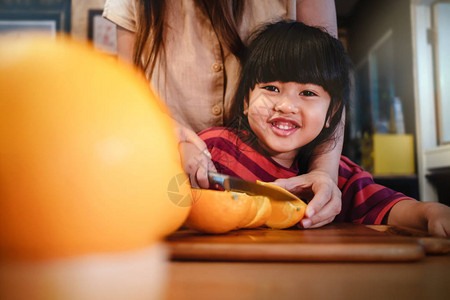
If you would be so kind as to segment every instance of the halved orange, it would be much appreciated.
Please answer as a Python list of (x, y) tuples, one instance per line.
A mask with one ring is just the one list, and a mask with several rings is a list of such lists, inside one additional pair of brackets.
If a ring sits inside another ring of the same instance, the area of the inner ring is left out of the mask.
[(224, 233), (232, 230), (239, 229), (243, 221), (248, 215), (251, 210), (253, 201), (250, 195), (242, 193), (202, 189), (192, 189), (193, 204), (189, 215), (185, 224), (188, 227), (202, 232), (211, 233)]
[[(299, 199), (290, 201), (286, 201), (274, 200), (264, 196), (255, 196), (242, 193), (202, 189), (192, 189), (193, 205), (185, 225), (190, 228), (203, 232), (210, 233), (223, 233), (242, 228), (255, 228), (265, 225), (272, 228), (282, 229), (290, 227), (296, 224), (303, 218), (306, 208), (306, 204)], [(270, 183), (263, 183), (285, 192), (290, 193), (277, 185)]]

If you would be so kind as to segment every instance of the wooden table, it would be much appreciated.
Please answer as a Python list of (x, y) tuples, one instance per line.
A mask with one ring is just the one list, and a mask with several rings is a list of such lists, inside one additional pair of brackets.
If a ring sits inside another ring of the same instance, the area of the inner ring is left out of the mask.
[[(330, 259), (311, 261), (300, 259), (296, 261), (267, 261), (205, 260), (190, 261), (185, 259), (173, 260), (169, 266), (169, 280), (167, 288), (167, 299), (301, 299), (450, 299), (450, 255), (445, 253), (440, 255), (428, 255), (408, 261), (334, 261)], [(380, 227), (380, 232), (387, 228)], [(409, 238), (415, 238), (413, 233)]]

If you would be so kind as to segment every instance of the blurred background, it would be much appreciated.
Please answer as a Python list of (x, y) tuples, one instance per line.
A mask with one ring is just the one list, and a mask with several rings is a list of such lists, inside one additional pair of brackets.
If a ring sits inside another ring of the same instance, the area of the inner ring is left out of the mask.
[[(415, 0), (335, 0), (340, 38), (354, 63), (354, 88), (350, 105), (347, 111), (347, 122), (344, 149), (343, 153), (372, 173), (376, 181), (423, 201), (439, 201), (450, 206), (450, 117), (450, 51), (450, 1)], [(43, 31), (52, 36), (62, 31), (77, 39), (91, 41), (96, 49), (114, 58), (116, 51), (115, 25), (101, 17), (104, 0), (0, 0), (0, 33), (19, 37), (31, 31)]]

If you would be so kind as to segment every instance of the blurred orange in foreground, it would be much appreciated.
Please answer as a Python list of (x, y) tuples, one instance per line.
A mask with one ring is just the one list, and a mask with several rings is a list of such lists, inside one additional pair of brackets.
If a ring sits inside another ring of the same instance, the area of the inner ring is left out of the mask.
[(0, 40), (0, 247), (1, 259), (38, 259), (130, 250), (144, 247), (177, 229), (186, 220), (190, 207), (190, 187), (181, 167), (172, 123), (163, 105), (148, 89), (146, 82), (133, 70), (94, 52), (88, 47), (60, 37), (56, 42), (42, 38), (33, 38), (20, 41)]

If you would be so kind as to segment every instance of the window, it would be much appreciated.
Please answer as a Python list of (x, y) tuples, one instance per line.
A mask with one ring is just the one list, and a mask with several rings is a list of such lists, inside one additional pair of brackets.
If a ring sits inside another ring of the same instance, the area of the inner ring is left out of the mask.
[(443, 2), (439, 1), (432, 6), (433, 22), (431, 34), (432, 36), (431, 41), (434, 49), (434, 53), (436, 88), (437, 125), (438, 139), (439, 144), (443, 144), (450, 143), (450, 70), (450, 2)]
[(449, 66), (448, 30), (441, 27), (449, 25), (450, 13), (448, 6), (449, 1), (415, 0), (411, 0), (412, 6), (412, 23), (413, 37), (416, 117), (417, 155), (419, 179), (420, 198), (425, 201), (442, 201), (448, 198), (450, 188), (447, 177), (450, 173), (450, 143), (447, 138), (450, 130), (446, 122), (449, 114), (450, 101), (449, 97)]

